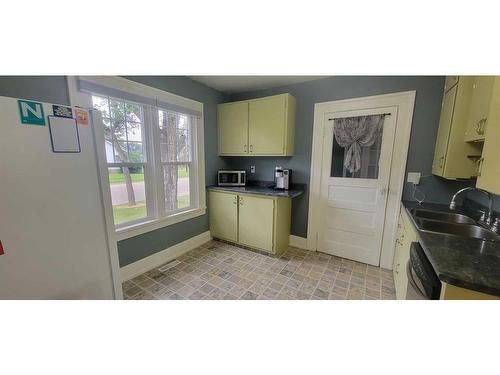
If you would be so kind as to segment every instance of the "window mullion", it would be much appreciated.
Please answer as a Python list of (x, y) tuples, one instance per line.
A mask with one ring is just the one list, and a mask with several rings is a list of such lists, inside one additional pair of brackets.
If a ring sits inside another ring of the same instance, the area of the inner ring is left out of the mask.
[(190, 173), (189, 172), (190, 196), (190, 207), (199, 207), (199, 194), (198, 189), (199, 169), (198, 162), (193, 162), (198, 159), (197, 138), (195, 119), (191, 117), (189, 126), (190, 140), (190, 158), (191, 162), (188, 164)]
[(158, 217), (158, 212), (156, 202), (156, 193), (155, 178), (156, 174), (153, 153), (153, 145), (151, 141), (151, 132), (152, 118), (150, 109), (146, 106), (143, 107), (144, 119), (143, 118), (146, 136), (144, 140), (146, 144), (146, 153), (145, 176), (146, 202), (148, 213), (148, 218), (154, 218)]
[(151, 107), (152, 116), (151, 117), (152, 121), (151, 128), (151, 141), (153, 153), (153, 157), (155, 165), (155, 179), (156, 195), (157, 209), (158, 217), (165, 217), (165, 192), (163, 172), (163, 166), (161, 161), (160, 140), (159, 118), (158, 113), (158, 109), (154, 107)]

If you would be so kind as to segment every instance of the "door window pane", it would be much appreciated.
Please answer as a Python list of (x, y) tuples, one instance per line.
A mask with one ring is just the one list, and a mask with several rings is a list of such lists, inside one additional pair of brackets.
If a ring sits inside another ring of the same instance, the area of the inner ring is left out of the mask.
[(361, 148), (361, 166), (360, 170), (351, 174), (345, 167), (344, 164), (345, 157), (347, 150), (338, 144), (334, 135), (333, 140), (333, 144), (330, 176), (333, 177), (359, 178), (370, 179), (377, 179), (379, 172), (379, 163), (382, 140), (382, 132), (380, 132), (379, 136), (372, 146)]
[(163, 165), (165, 192), (165, 208), (167, 212), (176, 210), (186, 208), (191, 206), (190, 197), (190, 170), (189, 165), (185, 164), (180, 165)]
[(114, 219), (115, 225), (118, 225), (148, 217), (147, 216), (144, 176), (144, 171), (143, 167), (132, 167), (112, 167), (108, 168), (109, 177)]

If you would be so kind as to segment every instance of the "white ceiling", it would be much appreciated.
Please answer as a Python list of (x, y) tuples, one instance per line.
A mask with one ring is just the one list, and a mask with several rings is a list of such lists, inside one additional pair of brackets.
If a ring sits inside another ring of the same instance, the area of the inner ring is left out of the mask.
[(230, 94), (277, 87), (324, 78), (327, 76), (190, 76), (189, 78), (204, 84), (217, 90), (223, 92)]

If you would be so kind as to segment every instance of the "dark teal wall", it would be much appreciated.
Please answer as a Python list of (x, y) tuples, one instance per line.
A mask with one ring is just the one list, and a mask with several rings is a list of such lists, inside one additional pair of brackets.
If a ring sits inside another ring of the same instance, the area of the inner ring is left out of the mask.
[(67, 85), (65, 76), (0, 76), (0, 96), (16, 97), (66, 105), (69, 105), (69, 97), (67, 89)]
[[(157, 77), (145, 76), (134, 76), (129, 79), (204, 103), (205, 164), (206, 178), (206, 184), (214, 184), (217, 169), (224, 168), (224, 161), (217, 156), (216, 107), (218, 103), (225, 101), (229, 98), (215, 90), (194, 81), (186, 77), (173, 77), (161, 76)], [(207, 214), (193, 219), (163, 228), (129, 239), (118, 242), (119, 257), (121, 266), (126, 265), (162, 250), (208, 230), (208, 219)], [(17, 77), (0, 77), (0, 96), (11, 96), (62, 104), (69, 104), (66, 79), (64, 76), (29, 76)]]
[[(297, 116), (295, 142), (295, 153), (293, 157), (283, 158), (266, 157), (262, 158), (226, 157), (228, 163), (231, 167), (249, 169), (250, 165), (256, 165), (256, 174), (248, 178), (272, 180), (272, 172), (275, 165), (292, 168), (294, 181), (309, 184), (312, 141), (314, 103), (344, 99), (412, 90), (416, 90), (416, 99), (407, 165), (407, 171), (420, 171), (424, 177), (420, 188), (426, 192), (428, 202), (449, 202), (452, 194), (461, 187), (469, 185), (471, 182), (458, 182), (445, 180), (431, 175), (431, 168), (439, 119), (444, 82), (444, 77), (434, 76), (342, 76), (321, 79), (277, 88), (232, 95), (231, 101), (241, 100), (282, 93), (291, 93), (297, 100)], [(292, 234), (305, 237), (307, 232), (309, 193), (293, 201), (292, 218)], [(404, 199), (411, 199), (411, 186), (407, 184), (404, 189)]]
[[(249, 169), (249, 165), (256, 165), (257, 172), (253, 179), (271, 180), (274, 166), (279, 165), (293, 169), (294, 181), (309, 184), (313, 115), (314, 103), (333, 100), (410, 90), (416, 90), (417, 94), (407, 166), (407, 171), (421, 171), (423, 175), (430, 175), (444, 81), (443, 77), (382, 77), (356, 76), (332, 77), (278, 88), (228, 96), (185, 77), (151, 76), (134, 76), (127, 78), (204, 103), (206, 184), (214, 184), (217, 169), (229, 167)], [(295, 155), (289, 158), (221, 158), (217, 156), (216, 105), (221, 102), (269, 95), (288, 92), (297, 97), (297, 117)], [(208, 230), (208, 219), (205, 215), (200, 217), (119, 242), (120, 265), (126, 265)], [(65, 76), (0, 76), (0, 95), (30, 99), (69, 105)], [(447, 203), (454, 192), (469, 182), (453, 182), (432, 176), (423, 178), (421, 188), (427, 193), (427, 202)], [(299, 236), (307, 236), (308, 193), (293, 202), (292, 233)], [(404, 199), (411, 199), (411, 188), (407, 185), (404, 190)], [(485, 203), (483, 197), (478, 194), (470, 194), (481, 203)], [(495, 204), (500, 209), (500, 197), (497, 197)]]

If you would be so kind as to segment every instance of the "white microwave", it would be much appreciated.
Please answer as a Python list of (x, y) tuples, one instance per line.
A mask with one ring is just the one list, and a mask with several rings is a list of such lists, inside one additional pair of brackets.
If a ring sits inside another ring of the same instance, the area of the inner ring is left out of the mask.
[(218, 186), (245, 186), (246, 182), (246, 172), (242, 170), (218, 170)]

